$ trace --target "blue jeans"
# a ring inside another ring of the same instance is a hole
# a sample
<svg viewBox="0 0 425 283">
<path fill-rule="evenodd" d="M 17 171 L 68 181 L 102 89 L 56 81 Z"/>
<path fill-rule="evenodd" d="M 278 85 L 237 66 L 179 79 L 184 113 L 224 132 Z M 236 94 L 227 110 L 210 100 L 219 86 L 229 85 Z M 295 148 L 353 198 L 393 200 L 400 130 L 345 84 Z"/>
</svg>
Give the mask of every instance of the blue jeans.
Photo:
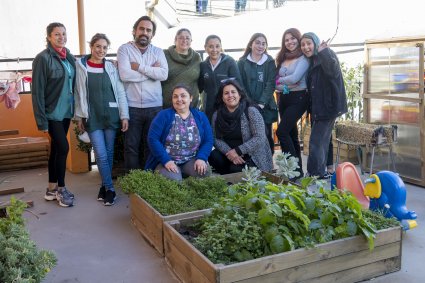
<svg viewBox="0 0 425 283">
<path fill-rule="evenodd" d="M 162 110 L 162 107 L 138 108 L 133 107 L 129 107 L 129 114 L 130 118 L 129 123 L 129 129 L 125 132 L 124 153 L 124 158 L 126 170 L 139 169 L 143 169 L 145 165 L 147 159 L 150 152 L 147 141 L 147 138 L 150 125 L 152 121 L 158 112 Z"/>
<path fill-rule="evenodd" d="M 88 133 L 93 147 L 99 172 L 101 176 L 102 182 L 102 186 L 104 186 L 106 190 L 110 190 L 114 191 L 114 188 L 112 180 L 112 173 L 114 150 L 114 145 L 116 133 L 116 129 L 106 129 L 102 130 L 96 130 L 90 133 Z"/>
</svg>

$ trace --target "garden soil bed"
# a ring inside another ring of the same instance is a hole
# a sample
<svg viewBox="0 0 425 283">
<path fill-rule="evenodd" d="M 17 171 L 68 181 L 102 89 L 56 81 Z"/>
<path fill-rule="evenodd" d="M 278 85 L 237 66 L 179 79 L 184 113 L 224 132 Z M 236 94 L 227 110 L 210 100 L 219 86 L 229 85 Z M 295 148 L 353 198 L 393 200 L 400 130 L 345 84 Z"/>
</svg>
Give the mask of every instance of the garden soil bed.
<svg viewBox="0 0 425 283">
<path fill-rule="evenodd" d="M 207 283 L 211 282 L 253 282 L 334 282 L 357 282 L 400 270 L 401 266 L 402 241 L 402 232 L 400 227 L 391 228 L 379 231 L 376 236 L 374 249 L 370 252 L 368 243 L 364 236 L 357 236 L 341 239 L 318 245 L 314 248 L 304 248 L 247 261 L 228 265 L 214 264 L 181 235 L 178 231 L 180 226 L 184 226 L 193 222 L 203 216 L 189 218 L 164 223 L 164 242 L 166 262 L 181 282 Z"/>
<path fill-rule="evenodd" d="M 160 213 L 141 197 L 135 194 L 130 194 L 130 206 L 131 220 L 136 228 L 148 242 L 150 244 L 158 251 L 160 255 L 164 256 L 163 231 L 163 222 L 170 221 L 181 220 L 204 215 L 209 209 L 200 210 L 189 212 L 173 215 L 165 216 Z M 240 182 L 242 179 L 242 173 L 232 173 L 234 174 L 223 175 L 219 176 L 226 180 L 228 184 L 232 184 Z M 279 177 L 263 172 L 263 174 L 268 181 L 276 183 L 282 181 Z"/>
</svg>

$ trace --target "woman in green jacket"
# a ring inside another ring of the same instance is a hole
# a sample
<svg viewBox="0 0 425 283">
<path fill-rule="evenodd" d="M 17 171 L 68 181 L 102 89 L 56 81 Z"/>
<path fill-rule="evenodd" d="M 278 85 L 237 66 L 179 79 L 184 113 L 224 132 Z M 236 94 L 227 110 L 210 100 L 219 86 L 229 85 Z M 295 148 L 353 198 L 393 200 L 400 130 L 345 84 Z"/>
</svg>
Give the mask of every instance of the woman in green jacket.
<svg viewBox="0 0 425 283">
<path fill-rule="evenodd" d="M 172 101 L 171 96 L 173 87 L 178 84 L 183 84 L 187 86 L 191 89 L 193 97 L 191 107 L 198 108 L 199 106 L 199 97 L 198 80 L 200 72 L 200 68 L 201 58 L 199 54 L 191 48 L 192 36 L 190 30 L 183 28 L 177 31 L 175 38 L 175 44 L 164 50 L 164 52 L 168 65 L 168 79 L 162 82 L 163 102 L 163 109 L 172 107 Z"/>
<path fill-rule="evenodd" d="M 243 85 L 249 98 L 258 105 L 261 110 L 261 113 L 264 119 L 266 130 L 267 138 L 269 142 L 272 153 L 274 152 L 274 144 L 272 132 L 272 124 L 277 121 L 278 115 L 277 105 L 274 96 L 275 79 L 276 73 L 276 68 L 274 60 L 271 56 L 267 54 L 267 39 L 265 35 L 261 33 L 254 33 L 250 39 L 243 55 L 239 60 L 237 64 L 242 78 Z"/>
<path fill-rule="evenodd" d="M 74 108 L 73 93 L 75 85 L 75 58 L 65 46 L 67 39 L 66 29 L 64 25 L 60 23 L 51 23 L 46 27 L 47 41 L 47 48 L 38 54 L 33 61 L 32 70 L 32 99 L 34 115 L 39 131 L 48 132 L 50 139 L 50 155 L 48 163 L 48 172 L 49 184 L 44 197 L 47 200 L 58 200 L 60 206 L 69 207 L 73 205 L 74 195 L 68 191 L 65 185 L 65 181 L 66 161 L 69 148 L 67 137 L 70 121 L 74 113 Z"/>
</svg>

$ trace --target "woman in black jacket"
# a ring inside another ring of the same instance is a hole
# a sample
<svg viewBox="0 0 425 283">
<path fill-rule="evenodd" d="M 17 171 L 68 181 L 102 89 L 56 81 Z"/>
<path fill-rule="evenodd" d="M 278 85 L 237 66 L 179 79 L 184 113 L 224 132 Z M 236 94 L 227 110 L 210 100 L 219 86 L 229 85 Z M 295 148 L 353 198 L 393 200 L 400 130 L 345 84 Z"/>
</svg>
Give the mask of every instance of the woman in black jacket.
<svg viewBox="0 0 425 283">
<path fill-rule="evenodd" d="M 202 96 L 202 109 L 206 114 L 210 123 L 214 112 L 214 105 L 221 82 L 227 79 L 232 78 L 236 79 L 241 85 L 241 77 L 235 60 L 231 57 L 223 53 L 221 39 L 216 35 L 209 35 L 205 41 L 205 50 L 209 56 L 200 64 L 200 75 L 198 83 L 200 93 L 204 92 Z"/>
<path fill-rule="evenodd" d="M 329 142 L 336 118 L 347 112 L 347 104 L 344 83 L 339 61 L 335 53 L 328 47 L 327 42 L 320 41 L 316 34 L 310 32 L 304 34 L 301 38 L 301 49 L 303 53 L 310 61 L 310 67 L 307 74 L 307 85 L 311 100 L 311 107 L 310 111 L 312 126 L 309 148 L 309 155 L 307 163 L 307 171 L 310 176 L 324 177 L 326 165 Z"/>
</svg>

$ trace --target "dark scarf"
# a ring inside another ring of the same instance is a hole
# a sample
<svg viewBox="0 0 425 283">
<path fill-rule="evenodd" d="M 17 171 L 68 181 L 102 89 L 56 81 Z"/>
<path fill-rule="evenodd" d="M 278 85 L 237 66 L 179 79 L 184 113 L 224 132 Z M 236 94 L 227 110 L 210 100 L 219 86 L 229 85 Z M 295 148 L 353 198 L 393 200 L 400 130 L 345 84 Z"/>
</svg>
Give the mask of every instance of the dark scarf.
<svg viewBox="0 0 425 283">
<path fill-rule="evenodd" d="M 228 135 L 234 132 L 239 128 L 240 130 L 241 124 L 241 116 L 247 106 L 245 100 L 241 100 L 239 105 L 234 112 L 230 112 L 224 104 L 217 110 L 216 127 L 216 136 L 220 139 L 222 139 Z"/>
<path fill-rule="evenodd" d="M 289 60 L 297 58 L 303 55 L 303 54 L 300 48 L 298 46 L 298 48 L 291 52 L 285 52 L 284 56 L 284 60 Z"/>
</svg>

